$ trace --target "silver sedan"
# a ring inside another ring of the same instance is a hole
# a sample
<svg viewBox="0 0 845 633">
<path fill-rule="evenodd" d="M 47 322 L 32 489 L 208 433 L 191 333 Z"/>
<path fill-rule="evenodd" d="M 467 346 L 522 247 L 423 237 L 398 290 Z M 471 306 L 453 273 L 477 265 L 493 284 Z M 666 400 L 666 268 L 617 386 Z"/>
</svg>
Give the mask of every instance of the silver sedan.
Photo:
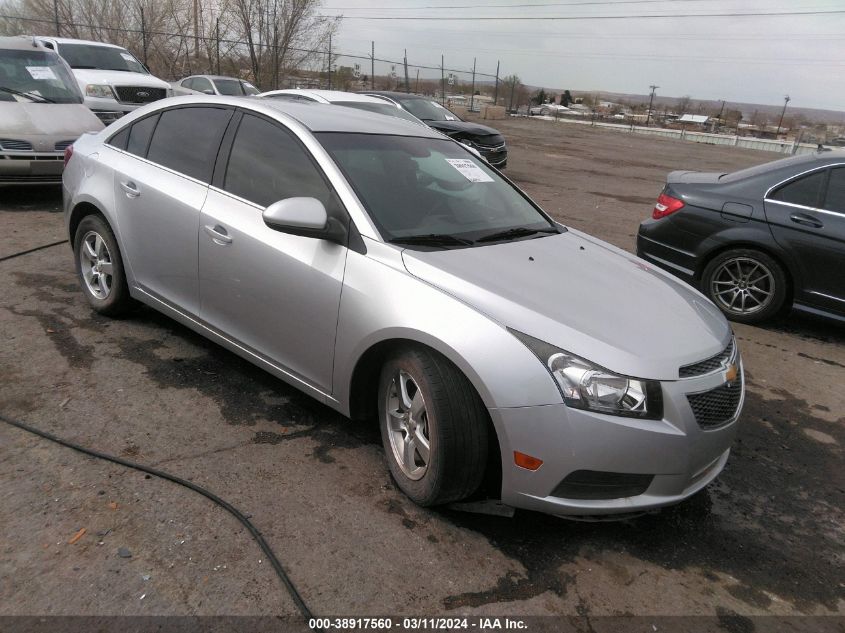
<svg viewBox="0 0 845 633">
<path fill-rule="evenodd" d="M 134 112 L 99 133 L 76 142 L 64 176 L 65 215 L 82 290 L 95 311 L 111 316 L 126 312 L 137 300 L 165 313 L 349 417 L 378 420 L 390 472 L 405 494 L 423 506 L 489 495 L 506 504 L 561 515 L 597 515 L 629 512 L 676 503 L 708 485 L 726 465 L 744 395 L 742 366 L 731 329 L 719 310 L 698 292 L 630 254 L 555 222 L 511 182 L 462 145 L 426 128 L 395 118 L 330 105 L 198 96 L 159 101 Z"/>
</svg>

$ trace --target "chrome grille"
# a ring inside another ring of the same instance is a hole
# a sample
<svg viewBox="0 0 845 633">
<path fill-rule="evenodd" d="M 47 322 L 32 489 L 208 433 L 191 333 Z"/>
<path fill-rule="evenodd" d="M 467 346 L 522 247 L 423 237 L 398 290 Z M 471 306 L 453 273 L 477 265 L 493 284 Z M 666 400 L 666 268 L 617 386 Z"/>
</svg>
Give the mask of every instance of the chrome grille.
<svg viewBox="0 0 845 633">
<path fill-rule="evenodd" d="M 704 429 L 715 428 L 729 421 L 736 413 L 742 396 L 743 388 L 742 381 L 738 380 L 732 383 L 728 383 L 706 392 L 695 394 L 688 394 L 687 398 L 699 426 Z"/>
<path fill-rule="evenodd" d="M 32 145 L 28 141 L 5 139 L 0 139 L 0 149 L 8 151 L 32 151 L 33 149 Z"/>
<path fill-rule="evenodd" d="M 66 150 L 69 146 L 73 144 L 74 140 L 66 140 L 64 141 L 56 142 L 54 147 L 56 151 L 62 151 Z"/>
<path fill-rule="evenodd" d="M 728 345 L 722 352 L 702 361 L 695 363 L 682 366 L 679 370 L 679 378 L 685 378 L 709 374 L 723 367 L 733 356 L 736 341 L 732 338 Z"/>
<path fill-rule="evenodd" d="M 159 100 L 166 97 L 166 89 L 138 86 L 113 86 L 119 101 L 125 103 L 147 103 Z"/>
</svg>

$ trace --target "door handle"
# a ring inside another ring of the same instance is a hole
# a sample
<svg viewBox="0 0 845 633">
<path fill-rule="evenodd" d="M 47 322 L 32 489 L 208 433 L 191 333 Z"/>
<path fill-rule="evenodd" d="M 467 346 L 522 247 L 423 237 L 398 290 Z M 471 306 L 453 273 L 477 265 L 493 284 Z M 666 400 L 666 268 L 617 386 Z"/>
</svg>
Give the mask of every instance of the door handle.
<svg viewBox="0 0 845 633">
<path fill-rule="evenodd" d="M 225 228 L 218 224 L 219 225 L 205 225 L 204 228 L 205 232 L 209 235 L 216 244 L 221 245 L 228 245 L 232 243 L 232 239 L 228 234 Z"/>
<path fill-rule="evenodd" d="M 130 181 L 120 182 L 121 189 L 122 188 L 128 197 L 133 198 L 140 197 L 141 193 L 137 186 L 134 182 Z"/>
<path fill-rule="evenodd" d="M 816 218 L 810 215 L 801 213 L 794 213 L 789 216 L 791 221 L 801 225 L 808 226 L 814 228 L 821 228 L 824 226 L 822 222 Z"/>
</svg>

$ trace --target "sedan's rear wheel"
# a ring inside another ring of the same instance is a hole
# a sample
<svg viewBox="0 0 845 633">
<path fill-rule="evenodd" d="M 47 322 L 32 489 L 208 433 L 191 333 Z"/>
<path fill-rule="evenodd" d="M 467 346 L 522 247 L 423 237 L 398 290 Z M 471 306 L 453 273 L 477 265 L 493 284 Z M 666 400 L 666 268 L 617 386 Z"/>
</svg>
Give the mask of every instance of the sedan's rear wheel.
<svg viewBox="0 0 845 633">
<path fill-rule="evenodd" d="M 787 286 L 786 276 L 782 268 L 774 259 L 762 252 L 750 249 L 734 249 L 718 255 L 707 266 L 702 275 L 702 290 L 729 318 L 737 322 L 752 323 L 763 321 L 775 315 L 781 308 L 786 298 Z"/>
<path fill-rule="evenodd" d="M 381 373 L 378 393 L 382 440 L 390 471 L 400 488 L 416 503 L 425 506 L 447 503 L 467 497 L 479 487 L 484 474 L 487 457 L 487 413 L 479 397 L 464 375 L 445 358 L 424 348 L 406 348 L 385 362 Z"/>
<path fill-rule="evenodd" d="M 82 219 L 77 229 L 74 240 L 74 249 L 77 273 L 82 288 L 89 303 L 96 311 L 109 316 L 116 316 L 125 312 L 132 304 L 124 272 L 122 260 L 116 239 L 106 221 L 98 215 L 89 215 Z"/>
</svg>

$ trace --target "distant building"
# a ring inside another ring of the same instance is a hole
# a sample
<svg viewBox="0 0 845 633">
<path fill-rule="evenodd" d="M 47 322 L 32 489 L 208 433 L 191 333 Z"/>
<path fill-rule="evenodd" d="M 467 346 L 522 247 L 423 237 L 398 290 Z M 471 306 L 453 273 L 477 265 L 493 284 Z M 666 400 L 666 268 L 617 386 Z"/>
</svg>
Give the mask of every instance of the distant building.
<svg viewBox="0 0 845 633">
<path fill-rule="evenodd" d="M 701 115 L 683 114 L 677 121 L 678 123 L 687 124 L 693 124 L 701 126 L 705 126 L 708 122 L 710 117 L 705 115 Z"/>
</svg>

